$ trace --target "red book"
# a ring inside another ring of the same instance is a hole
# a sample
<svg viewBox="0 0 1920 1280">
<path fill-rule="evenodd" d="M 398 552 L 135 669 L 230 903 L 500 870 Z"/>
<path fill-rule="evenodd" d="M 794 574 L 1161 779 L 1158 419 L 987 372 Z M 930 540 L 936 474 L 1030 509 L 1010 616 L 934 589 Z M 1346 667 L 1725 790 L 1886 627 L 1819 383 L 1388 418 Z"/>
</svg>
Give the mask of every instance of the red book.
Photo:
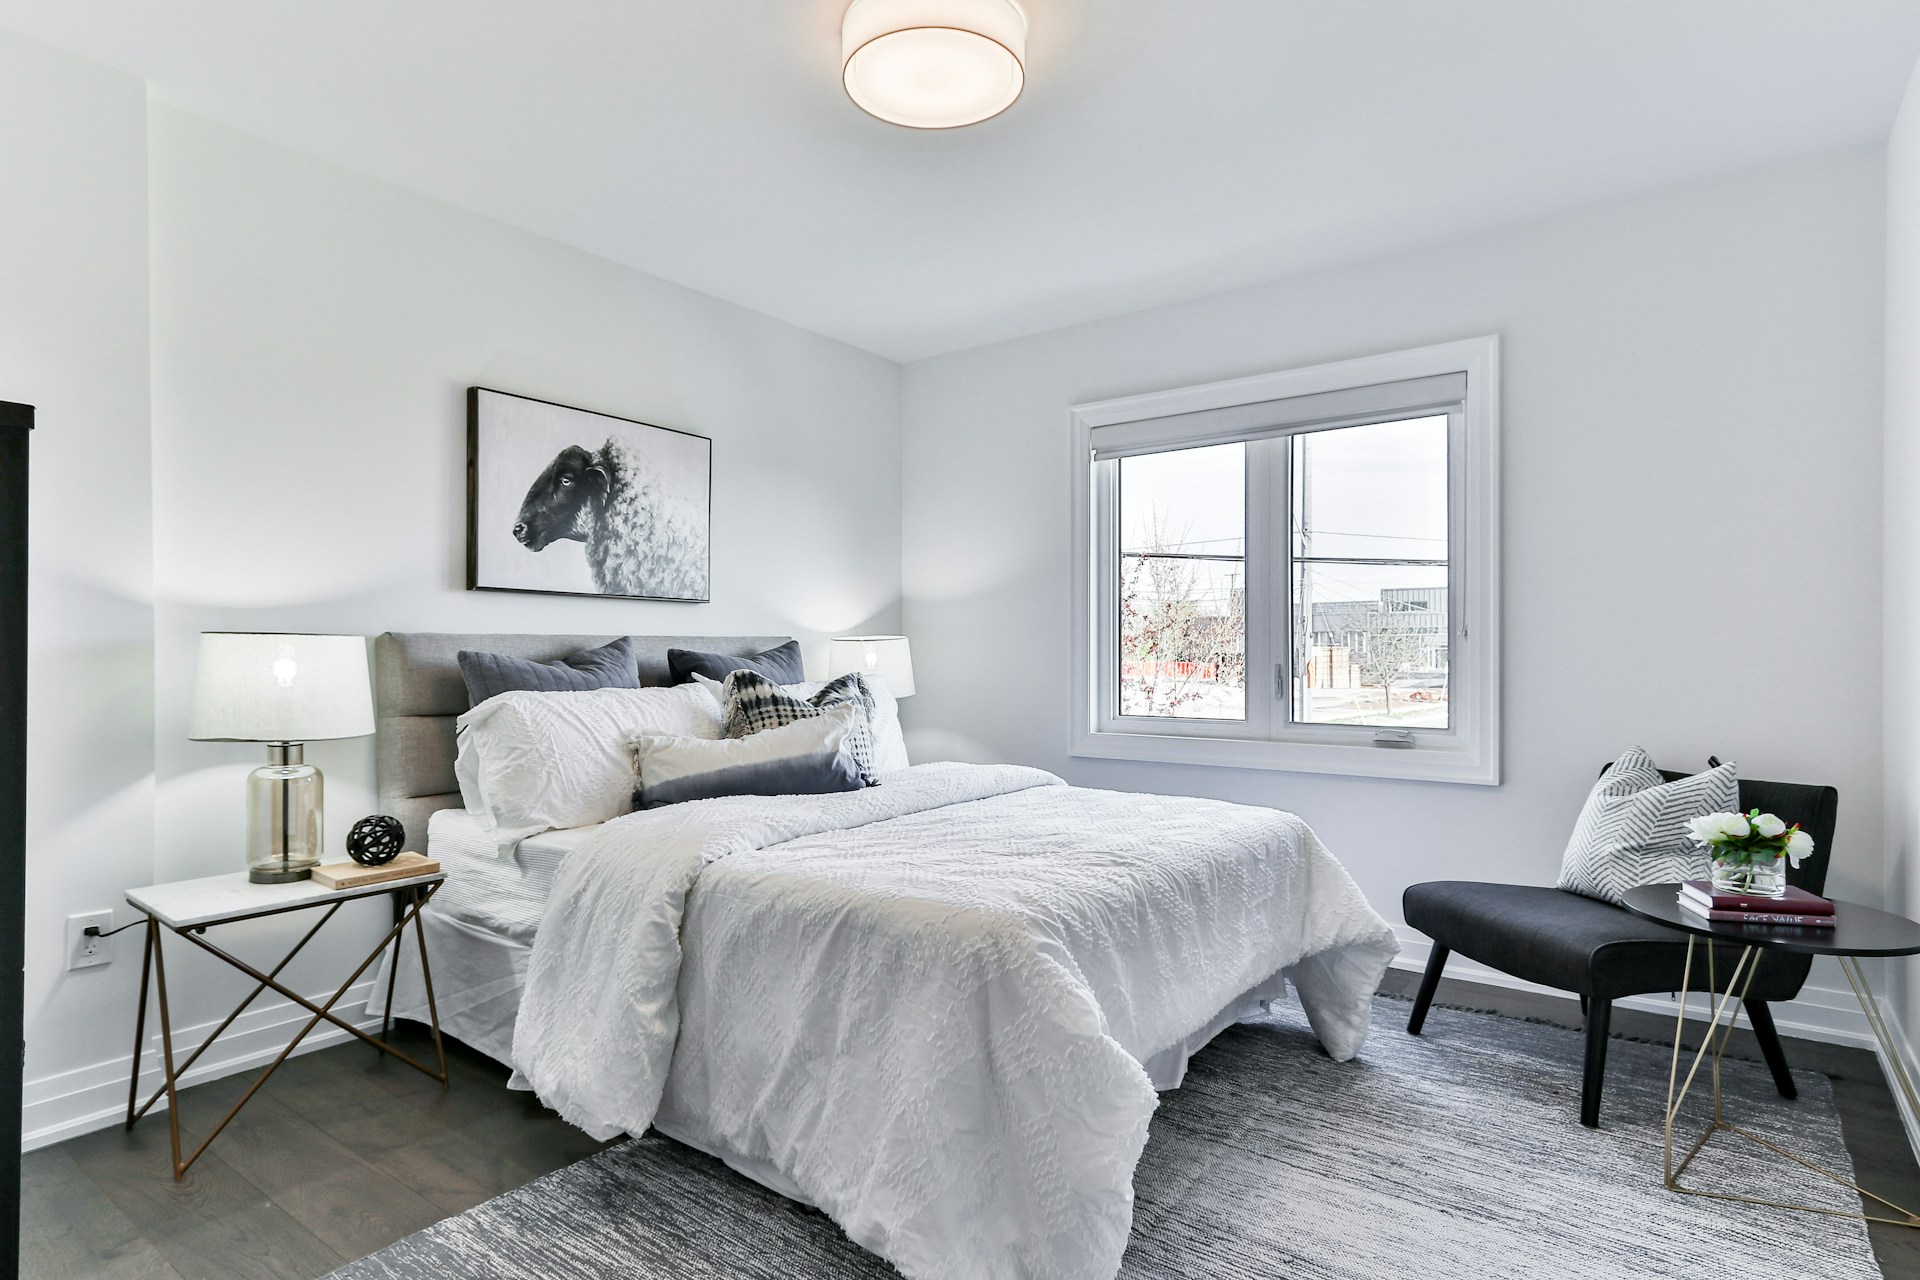
<svg viewBox="0 0 1920 1280">
<path fill-rule="evenodd" d="M 1836 916 L 1830 913 L 1812 913 L 1800 914 L 1777 911 L 1747 911 L 1709 908 L 1692 897 L 1682 894 L 1679 898 L 1679 906 L 1693 914 L 1714 922 L 1769 926 L 1792 926 L 1822 928 L 1836 927 Z"/>
<path fill-rule="evenodd" d="M 1835 908 L 1831 901 L 1794 886 L 1787 886 L 1783 897 L 1775 898 L 1713 891 L 1708 880 L 1692 880 L 1684 883 L 1680 891 L 1683 899 L 1693 899 L 1701 908 L 1759 913 L 1777 913 L 1807 915 L 1833 915 Z"/>
</svg>

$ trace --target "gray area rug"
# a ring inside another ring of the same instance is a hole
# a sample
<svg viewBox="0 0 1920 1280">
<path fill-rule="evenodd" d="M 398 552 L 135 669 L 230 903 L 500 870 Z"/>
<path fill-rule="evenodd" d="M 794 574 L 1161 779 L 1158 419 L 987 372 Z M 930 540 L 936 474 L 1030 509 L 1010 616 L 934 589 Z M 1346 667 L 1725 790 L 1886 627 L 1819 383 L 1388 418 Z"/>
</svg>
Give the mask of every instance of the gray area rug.
<svg viewBox="0 0 1920 1280">
<path fill-rule="evenodd" d="M 1372 1036 L 1359 1061 L 1338 1065 L 1325 1058 L 1296 1008 L 1228 1030 L 1193 1060 L 1184 1087 L 1163 1096 L 1136 1179 L 1135 1225 L 1122 1276 L 1366 1280 L 1388 1277 L 1567 1277 L 1573 1280 L 1714 1275 L 1767 1280 L 1877 1280 L 1880 1274 L 1862 1223 L 1674 1195 L 1660 1185 L 1661 1128 L 1670 1050 L 1633 1042 L 1613 1042 L 1602 1130 L 1579 1127 L 1580 1033 L 1481 1013 L 1435 1008 L 1422 1038 L 1404 1035 L 1405 1003 L 1381 999 Z M 826 1216 L 794 1204 L 673 1141 L 653 1136 L 627 1142 L 450 1219 L 334 1273 L 337 1280 L 548 1278 L 552 1280 L 798 1280 L 803 1277 L 889 1277 L 897 1272 L 847 1240 Z M 1760 1065 L 1728 1062 L 1729 1118 L 1850 1177 L 1851 1169 L 1827 1077 L 1800 1071 L 1798 1102 L 1780 1100 Z M 1850 1209 L 1859 1202 L 1833 1184 L 1723 1134 L 1697 1160 L 1688 1184 Z M 1708 1116 L 1704 1092 L 1686 1124 L 1690 1137 Z"/>
</svg>

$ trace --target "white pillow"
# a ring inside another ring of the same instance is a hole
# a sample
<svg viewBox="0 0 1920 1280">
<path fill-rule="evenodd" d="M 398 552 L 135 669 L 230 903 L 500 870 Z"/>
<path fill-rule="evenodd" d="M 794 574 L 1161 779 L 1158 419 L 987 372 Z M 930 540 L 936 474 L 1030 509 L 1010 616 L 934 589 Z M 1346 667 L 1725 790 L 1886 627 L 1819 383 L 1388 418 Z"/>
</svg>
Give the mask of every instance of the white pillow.
<svg viewBox="0 0 1920 1280">
<path fill-rule="evenodd" d="M 872 723 L 874 748 L 873 769 L 878 776 L 908 768 L 911 764 L 904 741 L 897 699 L 887 687 L 883 678 L 868 674 L 864 679 L 876 702 Z"/>
<path fill-rule="evenodd" d="M 865 683 L 876 701 L 871 726 L 873 741 L 873 772 L 881 776 L 910 767 L 911 763 L 905 746 L 897 700 L 880 676 L 864 675 Z M 694 681 L 709 692 L 717 706 L 725 707 L 724 683 L 694 672 Z M 811 699 L 827 682 L 804 682 L 780 687 L 784 693 L 803 699 Z"/>
<path fill-rule="evenodd" d="M 500 856 L 510 857 L 519 841 L 540 832 L 595 824 L 631 812 L 635 778 L 628 742 L 637 735 L 663 735 L 710 740 L 720 738 L 720 713 L 709 694 L 695 685 L 673 687 L 552 692 L 513 691 L 488 699 L 456 720 L 459 749 L 455 767 L 465 804 L 495 842 Z"/>
</svg>

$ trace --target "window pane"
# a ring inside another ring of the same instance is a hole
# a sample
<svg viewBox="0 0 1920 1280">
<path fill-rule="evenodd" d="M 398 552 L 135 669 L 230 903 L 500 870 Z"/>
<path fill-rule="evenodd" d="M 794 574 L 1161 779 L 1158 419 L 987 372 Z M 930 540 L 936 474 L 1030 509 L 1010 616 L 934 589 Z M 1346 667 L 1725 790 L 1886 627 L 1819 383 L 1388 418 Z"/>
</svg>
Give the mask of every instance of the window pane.
<svg viewBox="0 0 1920 1280">
<path fill-rule="evenodd" d="M 1447 419 L 1435 417 L 1300 435 L 1293 438 L 1293 717 L 1296 722 L 1414 728 L 1449 728 L 1447 509 Z"/>
<path fill-rule="evenodd" d="M 1120 561 L 1118 639 L 1119 711 L 1121 715 L 1240 720 L 1246 719 L 1245 500 L 1246 446 L 1238 443 L 1124 458 L 1119 462 Z"/>
<path fill-rule="evenodd" d="M 1445 561 L 1448 557 L 1447 418 L 1434 417 L 1303 434 L 1293 437 L 1293 552 L 1296 558 L 1322 557 Z"/>
</svg>

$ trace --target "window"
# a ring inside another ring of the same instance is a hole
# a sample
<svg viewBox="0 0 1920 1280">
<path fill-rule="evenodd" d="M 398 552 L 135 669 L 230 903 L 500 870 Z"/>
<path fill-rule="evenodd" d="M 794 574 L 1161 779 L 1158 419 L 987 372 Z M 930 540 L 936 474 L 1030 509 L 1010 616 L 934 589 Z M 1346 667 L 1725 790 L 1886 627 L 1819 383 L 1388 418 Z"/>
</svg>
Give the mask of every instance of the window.
<svg viewBox="0 0 1920 1280">
<path fill-rule="evenodd" d="M 1076 407 L 1076 477 L 1075 754 L 1486 783 L 1498 782 L 1496 339 L 1488 338 L 1303 370 Z"/>
<path fill-rule="evenodd" d="M 1118 645 L 1119 711 L 1124 716 L 1175 716 L 1214 720 L 1246 720 L 1245 609 L 1245 445 L 1238 443 L 1123 458 L 1119 461 L 1120 532 Z"/>
</svg>

